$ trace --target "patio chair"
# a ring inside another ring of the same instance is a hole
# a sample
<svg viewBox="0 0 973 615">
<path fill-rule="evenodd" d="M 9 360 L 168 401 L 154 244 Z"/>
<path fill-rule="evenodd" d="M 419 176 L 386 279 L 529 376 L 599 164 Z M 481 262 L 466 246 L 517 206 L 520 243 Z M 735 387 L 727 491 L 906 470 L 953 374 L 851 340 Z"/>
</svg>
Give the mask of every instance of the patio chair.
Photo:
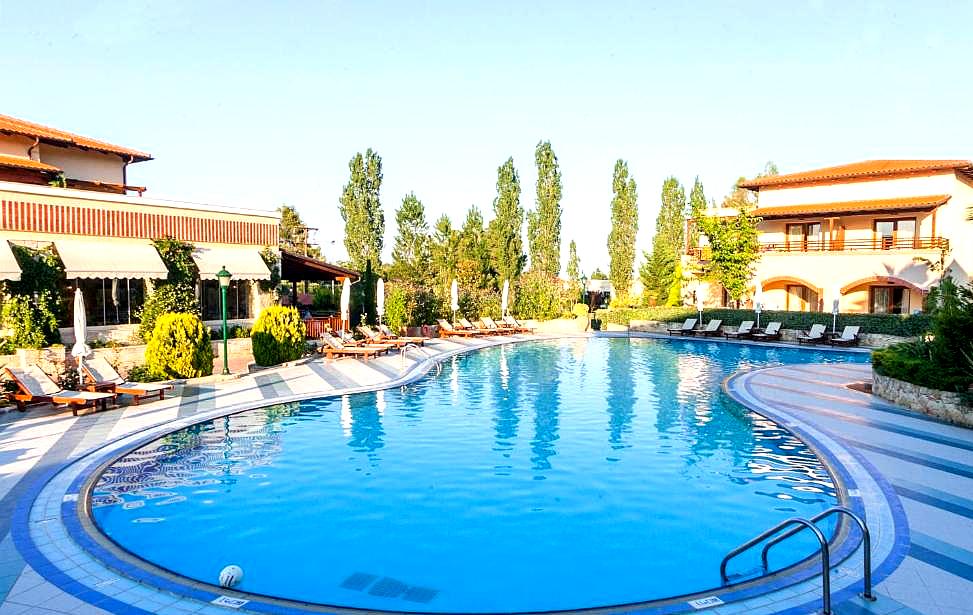
<svg viewBox="0 0 973 615">
<path fill-rule="evenodd" d="M 449 322 L 441 318 L 436 320 L 439 326 L 439 332 L 442 337 L 450 337 L 454 336 L 461 337 L 474 337 L 479 335 L 477 332 L 461 329 L 454 328 Z"/>
<path fill-rule="evenodd" d="M 344 345 L 352 347 L 370 347 L 390 349 L 398 347 L 394 344 L 388 344 L 372 343 L 369 339 L 361 340 L 355 339 L 352 333 L 346 330 L 338 331 L 338 337 Z"/>
<path fill-rule="evenodd" d="M 502 335 L 507 335 L 517 333 L 512 328 L 506 327 L 508 328 L 499 327 L 497 323 L 492 318 L 484 315 L 480 320 L 484 327 L 486 329 Z"/>
<path fill-rule="evenodd" d="M 857 346 L 860 341 L 860 334 L 859 336 L 860 326 L 845 326 L 840 336 L 834 337 L 830 340 L 831 345 L 844 346 Z"/>
<path fill-rule="evenodd" d="M 688 318 L 678 327 L 671 327 L 667 330 L 670 336 L 675 334 L 684 335 L 693 331 L 697 322 L 697 318 Z"/>
<path fill-rule="evenodd" d="M 827 341 L 826 332 L 826 325 L 822 324 L 813 324 L 807 334 L 800 333 L 797 337 L 799 344 L 809 343 L 807 344 L 823 343 Z"/>
<path fill-rule="evenodd" d="M 409 343 L 415 344 L 420 346 L 424 346 L 426 339 L 425 337 L 417 336 L 400 336 L 392 332 L 389 327 L 381 323 L 378 327 L 380 334 L 381 332 L 382 339 L 401 340 L 405 340 Z"/>
<path fill-rule="evenodd" d="M 373 357 L 388 353 L 389 347 L 375 347 L 363 346 L 357 347 L 351 346 L 347 346 L 340 340 L 325 331 L 320 338 L 326 343 L 320 350 L 328 360 L 338 356 L 351 356 L 360 357 L 366 361 Z"/>
<path fill-rule="evenodd" d="M 85 382 L 87 390 L 94 392 L 107 391 L 117 394 L 132 395 L 134 405 L 139 405 L 142 399 L 158 395 L 158 400 L 163 400 L 166 391 L 174 388 L 169 384 L 131 382 L 123 379 L 107 360 L 101 357 L 81 361 L 81 367 L 89 382 Z"/>
<path fill-rule="evenodd" d="M 533 328 L 522 325 L 520 322 L 511 315 L 507 314 L 509 315 L 504 316 L 502 320 L 504 324 L 515 330 L 519 332 L 528 333 L 533 333 L 535 329 Z"/>
<path fill-rule="evenodd" d="M 19 411 L 24 412 L 27 405 L 38 403 L 66 404 L 71 408 L 73 416 L 77 416 L 78 410 L 90 406 L 94 407 L 100 404 L 103 409 L 107 409 L 107 402 L 116 398 L 116 393 L 65 390 L 50 378 L 45 372 L 35 365 L 29 365 L 26 369 L 6 367 L 4 371 L 17 384 L 19 391 L 13 395 L 16 404 Z"/>
<path fill-rule="evenodd" d="M 720 328 L 723 321 L 719 319 L 711 319 L 707 324 L 705 328 L 688 332 L 693 335 L 697 335 L 705 337 L 721 335 Z"/>
<path fill-rule="evenodd" d="M 751 339 L 759 341 L 779 341 L 782 335 L 781 330 L 782 323 L 780 322 L 774 321 L 769 323 L 763 332 L 752 333 L 750 337 Z"/>
<path fill-rule="evenodd" d="M 460 327 L 464 330 L 472 331 L 481 335 L 494 335 L 498 333 L 485 328 L 480 327 L 476 326 L 467 319 L 461 316 L 458 320 Z"/>
<path fill-rule="evenodd" d="M 725 331 L 723 334 L 726 339 L 743 339 L 751 336 L 753 332 L 754 321 L 747 320 L 740 323 L 736 330 L 732 331 Z"/>
<path fill-rule="evenodd" d="M 394 339 L 385 339 L 379 334 L 366 325 L 361 325 L 357 327 L 359 332 L 365 337 L 365 342 L 370 345 L 381 346 L 383 345 L 396 348 L 400 348 L 408 344 L 410 342 Z"/>
</svg>

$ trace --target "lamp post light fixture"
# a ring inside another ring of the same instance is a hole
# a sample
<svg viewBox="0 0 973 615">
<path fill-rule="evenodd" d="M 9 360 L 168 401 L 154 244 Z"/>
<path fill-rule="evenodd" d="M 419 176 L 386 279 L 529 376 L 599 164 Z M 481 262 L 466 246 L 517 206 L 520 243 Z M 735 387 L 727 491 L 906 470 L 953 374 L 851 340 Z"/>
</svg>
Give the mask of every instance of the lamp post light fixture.
<svg viewBox="0 0 973 615">
<path fill-rule="evenodd" d="M 224 266 L 216 275 L 221 289 L 222 309 L 223 355 L 223 375 L 230 375 L 228 364 L 228 349 L 227 302 L 227 293 L 232 275 Z"/>
</svg>

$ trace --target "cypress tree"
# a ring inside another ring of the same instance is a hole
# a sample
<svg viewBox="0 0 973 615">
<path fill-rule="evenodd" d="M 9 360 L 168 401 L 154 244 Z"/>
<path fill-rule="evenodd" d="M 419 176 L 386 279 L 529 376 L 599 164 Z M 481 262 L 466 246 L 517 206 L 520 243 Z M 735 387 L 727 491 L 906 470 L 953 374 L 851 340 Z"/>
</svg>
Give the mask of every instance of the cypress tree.
<svg viewBox="0 0 973 615">
<path fill-rule="evenodd" d="M 620 159 L 615 164 L 613 176 L 613 188 L 614 196 L 611 203 L 611 212 L 612 226 L 608 239 L 608 249 L 610 260 L 610 271 L 609 276 L 617 296 L 627 295 L 631 287 L 635 254 L 635 244 L 638 227 L 637 187 L 634 179 L 630 177 L 627 162 Z"/>
<path fill-rule="evenodd" d="M 561 176 L 557 159 L 548 140 L 537 144 L 535 151 L 535 162 L 537 169 L 536 198 L 536 209 L 528 214 L 528 233 L 531 270 L 556 275 L 560 275 L 561 223 L 562 210 L 560 203 L 562 193 Z"/>
<path fill-rule="evenodd" d="M 506 279 L 513 283 L 522 271 L 526 257 L 523 251 L 522 232 L 524 213 L 520 205 L 520 197 L 521 189 L 518 175 L 511 157 L 498 168 L 497 195 L 493 202 L 494 218 L 489 225 L 488 234 L 490 250 L 493 267 L 498 273 L 500 283 Z"/>
<path fill-rule="evenodd" d="M 666 305 L 678 304 L 681 272 L 679 265 L 685 239 L 686 197 L 684 189 L 676 178 L 671 176 L 664 181 L 661 196 L 661 207 L 657 218 L 655 235 L 653 239 L 652 254 L 647 259 L 647 266 L 641 272 L 646 291 L 650 293 L 657 303 Z"/>
</svg>

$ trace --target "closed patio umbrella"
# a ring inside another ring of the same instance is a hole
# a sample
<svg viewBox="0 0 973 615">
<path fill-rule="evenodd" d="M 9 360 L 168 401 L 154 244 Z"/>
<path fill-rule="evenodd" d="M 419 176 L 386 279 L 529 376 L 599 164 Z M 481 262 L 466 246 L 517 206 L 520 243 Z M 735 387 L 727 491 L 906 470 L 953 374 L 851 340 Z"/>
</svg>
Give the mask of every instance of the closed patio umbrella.
<svg viewBox="0 0 973 615">
<path fill-rule="evenodd" d="M 836 334 L 836 326 L 837 316 L 840 310 L 840 301 L 841 291 L 839 287 L 833 287 L 831 292 L 832 300 L 833 328 L 832 334 Z"/>
<path fill-rule="evenodd" d="M 72 356 L 78 360 L 79 382 L 83 382 L 82 360 L 91 353 L 91 349 L 86 344 L 86 316 L 84 300 L 80 288 L 76 288 L 74 303 L 74 317 L 73 324 L 74 328 L 75 342 L 71 351 Z"/>
<path fill-rule="evenodd" d="M 350 316 L 350 304 L 351 284 L 350 279 L 346 277 L 343 282 L 340 303 L 341 318 L 344 328 L 347 330 L 349 326 Z"/>
<path fill-rule="evenodd" d="M 455 315 L 459 308 L 458 299 L 458 283 L 456 279 L 452 280 L 450 292 L 451 300 L 451 309 L 453 313 L 453 320 L 455 321 L 456 316 Z"/>
<path fill-rule="evenodd" d="M 703 293 L 697 289 L 696 298 L 696 307 L 699 314 L 699 327 L 702 328 L 703 324 L 703 318 L 704 300 Z"/>
<path fill-rule="evenodd" d="M 384 280 L 380 277 L 377 282 L 376 297 L 376 314 L 380 325 L 384 314 L 385 300 Z"/>
<path fill-rule="evenodd" d="M 762 310 L 763 296 L 762 284 L 758 281 L 753 299 L 754 305 L 754 310 L 756 314 L 756 328 L 760 329 L 760 315 Z"/>
<path fill-rule="evenodd" d="M 501 304 L 502 316 L 506 317 L 508 309 L 509 293 L 509 280 L 504 280 L 501 296 Z"/>
</svg>

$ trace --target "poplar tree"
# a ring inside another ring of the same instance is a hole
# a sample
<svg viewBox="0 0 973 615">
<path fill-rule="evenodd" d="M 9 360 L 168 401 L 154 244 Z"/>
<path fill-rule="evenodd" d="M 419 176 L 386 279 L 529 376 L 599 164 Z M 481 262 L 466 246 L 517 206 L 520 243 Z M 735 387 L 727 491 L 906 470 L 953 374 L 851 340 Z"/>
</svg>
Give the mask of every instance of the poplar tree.
<svg viewBox="0 0 973 615">
<path fill-rule="evenodd" d="M 526 257 L 523 251 L 522 232 L 524 213 L 520 205 L 520 197 L 521 189 L 518 175 L 511 157 L 498 168 L 497 195 L 493 203 L 494 219 L 489 223 L 488 238 L 493 268 L 497 271 L 501 285 L 503 280 L 510 280 L 511 286 L 522 271 Z"/>
<path fill-rule="evenodd" d="M 567 265 L 567 276 L 575 296 L 580 296 L 582 290 L 580 261 L 577 254 L 576 243 L 573 239 L 569 244 L 569 255 Z"/>
<path fill-rule="evenodd" d="M 362 272 L 370 261 L 375 268 L 379 265 L 384 238 L 385 222 L 379 196 L 382 179 L 382 160 L 370 147 L 363 156 L 359 151 L 349 162 L 350 178 L 349 183 L 344 186 L 339 208 L 345 225 L 345 245 L 351 266 Z"/>
<path fill-rule="evenodd" d="M 495 281 L 493 277 L 489 248 L 487 242 L 483 216 L 479 209 L 472 205 L 460 230 L 457 249 L 457 267 L 459 280 L 466 286 L 478 288 L 486 288 L 494 286 Z"/>
<path fill-rule="evenodd" d="M 447 287 L 456 275 L 459 249 L 459 233 L 454 229 L 448 216 L 444 214 L 436 221 L 430 243 L 430 251 L 433 279 L 437 294 L 446 292 Z"/>
<path fill-rule="evenodd" d="M 640 272 L 645 289 L 655 300 L 657 304 L 675 305 L 680 302 L 681 269 L 680 264 L 685 238 L 686 200 L 684 189 L 675 177 L 671 176 L 664 181 L 661 194 L 661 205 L 656 224 L 656 230 L 652 245 L 652 255 L 645 254 L 647 262 Z"/>
<path fill-rule="evenodd" d="M 707 208 L 707 202 L 704 190 L 703 185 L 698 176 L 697 176 L 690 194 L 689 201 L 690 216 L 694 219 L 704 214 Z M 697 247 L 699 242 L 699 232 L 698 225 L 692 224 L 689 229 L 690 235 L 687 239 L 690 246 Z"/>
<path fill-rule="evenodd" d="M 635 244 L 638 227 L 637 187 L 634 179 L 630 177 L 627 162 L 620 159 L 615 164 L 613 179 L 613 188 L 614 196 L 611 203 L 611 212 L 612 226 L 607 242 L 610 261 L 610 271 L 609 276 L 617 296 L 627 295 L 631 286 L 635 256 Z"/>
<path fill-rule="evenodd" d="M 556 275 L 560 275 L 561 217 L 562 211 L 560 203 L 562 194 L 561 175 L 557 159 L 549 141 L 538 142 L 535 151 L 535 162 L 537 170 L 536 194 L 535 201 L 536 209 L 528 213 L 528 235 L 531 270 Z"/>
<path fill-rule="evenodd" d="M 397 234 L 394 241 L 391 272 L 393 277 L 417 284 L 425 283 L 430 273 L 430 235 L 423 204 L 412 192 L 403 198 L 401 207 L 396 211 Z"/>
</svg>

